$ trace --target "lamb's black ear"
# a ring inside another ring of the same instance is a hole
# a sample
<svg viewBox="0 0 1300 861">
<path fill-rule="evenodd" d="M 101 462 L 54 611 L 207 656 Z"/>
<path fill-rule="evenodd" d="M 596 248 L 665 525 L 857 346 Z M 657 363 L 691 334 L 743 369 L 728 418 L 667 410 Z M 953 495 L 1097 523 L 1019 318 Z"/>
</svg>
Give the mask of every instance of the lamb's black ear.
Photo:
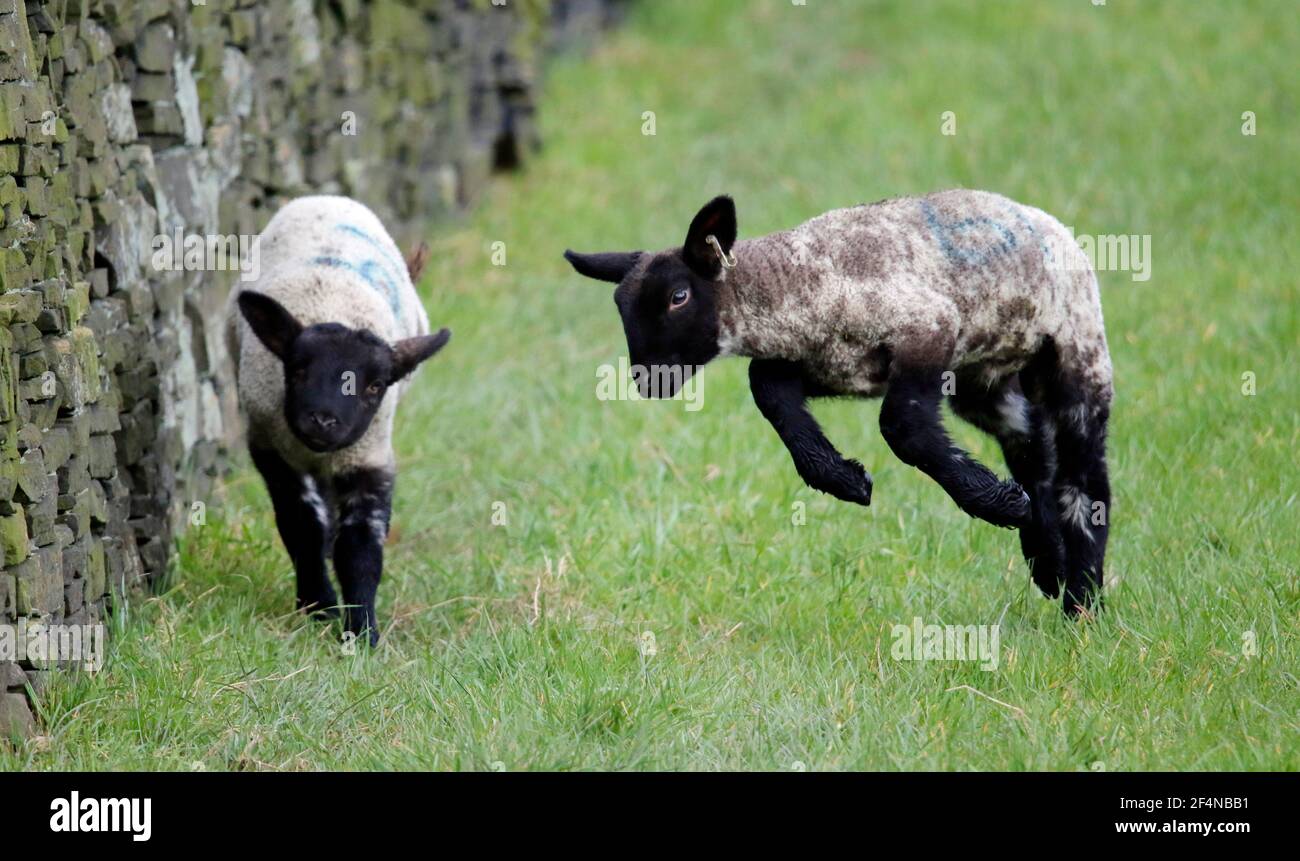
<svg viewBox="0 0 1300 861">
<path fill-rule="evenodd" d="M 737 222 L 734 202 L 731 197 L 723 195 L 714 198 L 699 211 L 692 221 L 683 248 L 683 260 L 696 273 L 707 278 L 716 278 L 722 265 L 717 252 L 708 241 L 709 236 L 715 236 L 723 251 L 729 253 L 737 238 Z"/>
<path fill-rule="evenodd" d="M 283 361 L 286 357 L 290 346 L 301 333 L 303 328 L 299 321 L 277 301 L 261 293 L 244 291 L 237 297 L 240 311 L 252 330 L 267 349 Z"/>
<path fill-rule="evenodd" d="M 584 254 L 566 250 L 564 256 L 578 273 L 587 277 L 618 284 L 636 264 L 641 255 L 640 251 L 630 252 L 615 252 Z"/>
<path fill-rule="evenodd" d="M 431 357 L 449 342 L 451 335 L 450 329 L 444 328 L 434 334 L 413 337 L 399 341 L 394 345 L 394 367 L 389 382 L 395 383 L 414 371 L 420 364 Z"/>
</svg>

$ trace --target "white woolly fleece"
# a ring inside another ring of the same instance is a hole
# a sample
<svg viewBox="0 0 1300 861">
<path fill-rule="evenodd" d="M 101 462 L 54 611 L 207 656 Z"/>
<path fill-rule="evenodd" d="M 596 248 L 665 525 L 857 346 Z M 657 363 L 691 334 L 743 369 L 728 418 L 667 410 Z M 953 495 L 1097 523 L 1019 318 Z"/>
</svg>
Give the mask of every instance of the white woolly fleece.
<svg viewBox="0 0 1300 861">
<path fill-rule="evenodd" d="M 365 434 L 353 445 L 336 452 L 317 454 L 301 444 L 289 429 L 283 414 L 284 382 L 283 365 L 258 339 L 241 315 L 235 299 L 245 289 L 271 296 L 306 326 L 332 322 L 369 330 L 390 343 L 429 333 L 429 322 L 408 273 L 404 258 L 376 215 L 363 204 L 342 196 L 306 196 L 290 202 L 277 212 L 258 239 L 260 273 L 256 281 L 236 283 L 226 309 L 226 343 L 236 364 L 239 401 L 248 418 L 250 440 L 272 447 L 297 469 L 325 475 L 361 468 L 394 468 L 391 432 L 397 403 L 410 378 L 390 388 Z"/>
</svg>

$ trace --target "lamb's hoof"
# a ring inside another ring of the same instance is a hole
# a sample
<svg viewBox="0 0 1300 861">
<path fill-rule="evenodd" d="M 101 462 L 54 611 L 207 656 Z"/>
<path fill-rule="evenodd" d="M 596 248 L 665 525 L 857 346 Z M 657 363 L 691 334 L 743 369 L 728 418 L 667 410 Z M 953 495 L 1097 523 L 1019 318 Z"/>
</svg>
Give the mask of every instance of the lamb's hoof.
<svg viewBox="0 0 1300 861">
<path fill-rule="evenodd" d="M 1019 484 L 1013 481 L 1002 482 L 995 514 L 988 519 L 990 523 L 1007 529 L 1020 529 L 1032 525 L 1032 504 L 1029 496 Z"/>
<path fill-rule="evenodd" d="M 333 595 L 315 600 L 297 599 L 297 610 L 306 614 L 314 621 L 331 621 L 340 617 L 340 612 L 337 604 L 337 600 Z"/>
<path fill-rule="evenodd" d="M 1103 609 L 1103 603 L 1098 599 L 1090 602 L 1078 600 L 1067 595 L 1063 602 L 1063 610 L 1066 617 L 1073 620 L 1094 621 L 1097 617 L 1099 611 Z"/>
<path fill-rule="evenodd" d="M 827 491 L 840 500 L 866 506 L 870 506 L 873 486 L 872 478 L 859 461 L 847 459 L 842 462 L 832 482 L 833 488 Z"/>
<path fill-rule="evenodd" d="M 1031 565 L 1031 578 L 1036 587 L 1049 599 L 1055 599 L 1059 597 L 1061 592 L 1061 580 L 1054 576 L 1043 575 L 1039 576 Z"/>
<path fill-rule="evenodd" d="M 344 642 L 351 642 L 360 645 L 367 645 L 372 649 L 378 646 L 379 639 L 379 633 L 377 629 L 373 627 L 367 627 L 362 630 L 355 630 L 349 627 L 344 630 L 341 636 Z"/>
<path fill-rule="evenodd" d="M 1022 550 L 1029 567 L 1033 584 L 1048 598 L 1055 599 L 1060 597 L 1062 586 L 1066 578 L 1065 567 L 1065 548 L 1058 532 L 1048 533 L 1037 527 L 1023 527 L 1019 533 Z"/>
<path fill-rule="evenodd" d="M 1068 619 L 1081 619 L 1085 621 L 1093 621 L 1104 607 L 1100 586 L 1089 584 L 1067 584 L 1062 602 L 1063 612 Z"/>
</svg>

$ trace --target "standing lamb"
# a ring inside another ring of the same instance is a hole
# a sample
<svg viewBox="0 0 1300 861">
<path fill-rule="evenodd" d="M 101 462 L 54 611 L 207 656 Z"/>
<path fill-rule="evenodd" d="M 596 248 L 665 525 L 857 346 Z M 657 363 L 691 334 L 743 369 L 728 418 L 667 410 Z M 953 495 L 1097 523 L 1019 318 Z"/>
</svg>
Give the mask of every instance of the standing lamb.
<svg viewBox="0 0 1300 861">
<path fill-rule="evenodd" d="M 1042 211 L 984 191 L 954 190 L 831 211 L 793 229 L 738 242 L 734 203 L 724 195 L 703 206 L 689 227 L 684 246 L 661 252 L 565 253 L 579 274 L 619 285 L 614 293 L 643 395 L 672 397 L 684 378 L 716 356 L 747 356 L 754 401 L 785 444 L 802 479 L 813 488 L 861 505 L 869 505 L 873 482 L 862 466 L 836 451 L 806 408 L 806 399 L 826 396 L 883 397 L 879 427 L 897 457 L 929 475 L 971 516 L 1018 530 L 1034 582 L 1052 598 L 1062 593 L 1067 615 L 1099 607 L 1110 498 L 1104 447 L 1113 387 L 1097 282 L 1088 260 L 1066 227 Z M 1014 481 L 1004 481 L 953 443 L 942 425 L 940 405 L 945 395 L 957 415 L 998 438 Z"/>
<path fill-rule="evenodd" d="M 234 290 L 227 311 L 227 345 L 236 362 L 239 400 L 248 420 L 248 450 L 271 496 L 280 535 L 296 569 L 298 608 L 322 617 L 336 616 L 339 603 L 326 571 L 330 553 L 342 591 L 345 629 L 378 642 L 375 602 L 390 517 L 395 465 L 392 438 L 394 414 L 408 375 L 449 341 L 447 328 L 430 335 L 428 320 L 413 285 L 428 256 L 424 245 L 406 262 L 376 215 L 358 201 L 336 196 L 308 196 L 290 202 L 275 215 L 259 238 L 260 273 L 255 281 Z"/>
</svg>

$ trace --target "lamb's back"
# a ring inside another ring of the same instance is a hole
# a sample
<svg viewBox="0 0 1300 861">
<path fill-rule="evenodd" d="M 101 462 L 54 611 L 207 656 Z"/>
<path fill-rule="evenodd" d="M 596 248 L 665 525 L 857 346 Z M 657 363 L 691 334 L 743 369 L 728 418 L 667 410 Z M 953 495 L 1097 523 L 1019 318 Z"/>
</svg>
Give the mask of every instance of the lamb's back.
<svg viewBox="0 0 1300 861">
<path fill-rule="evenodd" d="M 951 349 L 950 366 L 1005 360 L 1010 367 L 1025 359 L 1047 335 L 1068 342 L 1084 330 L 1089 338 L 1100 332 L 1100 307 L 1095 278 L 1070 231 L 1048 214 L 992 192 L 958 189 L 917 197 L 897 198 L 826 213 L 779 236 L 797 265 L 809 274 L 808 301 L 837 326 L 869 343 L 897 341 L 922 352 L 932 343 L 936 357 Z"/>
<path fill-rule="evenodd" d="M 389 341 L 429 333 L 428 321 L 408 273 L 403 256 L 377 216 L 360 202 L 340 196 L 318 195 L 295 199 L 277 212 L 259 238 L 260 276 L 251 287 L 272 296 L 292 311 L 304 324 L 338 322 L 354 326 L 365 325 Z"/>
</svg>

